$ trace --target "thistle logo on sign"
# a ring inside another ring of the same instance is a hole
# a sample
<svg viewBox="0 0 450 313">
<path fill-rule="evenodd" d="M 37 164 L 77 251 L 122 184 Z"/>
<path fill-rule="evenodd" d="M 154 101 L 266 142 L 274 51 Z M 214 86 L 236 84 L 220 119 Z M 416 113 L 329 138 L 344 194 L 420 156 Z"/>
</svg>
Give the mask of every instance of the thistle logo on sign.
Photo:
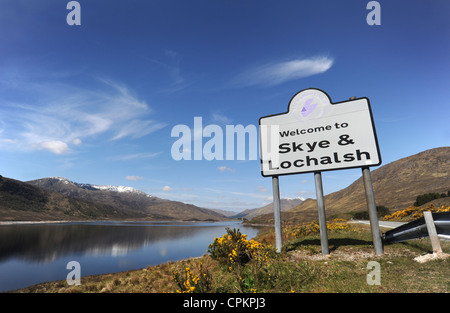
<svg viewBox="0 0 450 313">
<path fill-rule="evenodd" d="M 288 107 L 288 112 L 259 118 L 260 131 L 261 167 L 263 176 L 273 176 L 360 167 L 375 166 L 382 164 L 369 101 L 366 97 L 336 103 L 332 103 L 329 96 L 324 92 L 318 89 L 305 89 L 296 94 L 291 100 Z"/>
</svg>

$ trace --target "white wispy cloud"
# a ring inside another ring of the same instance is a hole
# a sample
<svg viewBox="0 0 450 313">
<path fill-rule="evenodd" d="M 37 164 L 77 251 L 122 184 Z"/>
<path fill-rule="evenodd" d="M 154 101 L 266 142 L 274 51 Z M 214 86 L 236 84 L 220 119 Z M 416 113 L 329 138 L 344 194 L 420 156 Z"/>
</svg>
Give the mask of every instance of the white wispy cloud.
<svg viewBox="0 0 450 313">
<path fill-rule="evenodd" d="M 245 192 L 236 191 L 222 190 L 211 188 L 205 188 L 208 192 L 212 192 L 216 194 L 229 194 L 234 195 L 241 196 L 258 199 L 262 199 L 268 201 L 272 200 L 272 196 L 268 196 L 263 194 L 260 194 Z"/>
<path fill-rule="evenodd" d="M 134 120 L 129 123 L 123 126 L 112 139 L 117 140 L 129 136 L 133 138 L 139 138 L 149 134 L 158 130 L 164 127 L 166 125 L 163 123 L 159 123 L 152 120 L 141 121 L 139 120 Z"/>
<path fill-rule="evenodd" d="M 235 172 L 235 169 L 230 168 L 225 166 L 221 166 L 216 168 L 221 172 Z"/>
<path fill-rule="evenodd" d="M 160 153 L 161 152 L 157 152 L 155 153 L 138 153 L 130 154 L 119 156 L 114 157 L 114 160 L 119 160 L 124 161 L 128 160 L 145 159 L 150 159 L 155 157 L 159 155 Z"/>
<path fill-rule="evenodd" d="M 69 146 L 64 142 L 57 140 L 53 141 L 46 141 L 38 143 L 35 147 L 40 150 L 45 149 L 46 149 L 53 153 L 58 154 L 62 154 L 66 153 L 69 149 Z"/>
<path fill-rule="evenodd" d="M 231 192 L 231 191 L 228 193 L 235 195 L 244 196 L 254 198 L 262 199 L 266 201 L 270 201 L 274 198 L 272 196 L 268 196 L 264 195 L 251 193 L 239 192 Z"/>
<path fill-rule="evenodd" d="M 135 181 L 145 179 L 142 177 L 138 176 L 134 176 L 130 175 L 132 176 L 127 176 L 124 178 L 131 181 Z"/>
<path fill-rule="evenodd" d="M 265 193 L 269 191 L 266 187 L 262 186 L 258 186 L 256 187 L 258 191 L 258 192 Z"/>
<path fill-rule="evenodd" d="M 170 74 L 175 83 L 180 84 L 184 83 L 185 81 L 184 77 L 181 74 L 181 70 L 180 66 L 181 56 L 176 52 L 172 50 L 165 50 L 165 55 L 170 59 L 170 63 L 165 65 L 169 71 Z"/>
<path fill-rule="evenodd" d="M 163 49 L 163 56 L 159 58 L 150 58 L 146 55 L 142 55 L 141 57 L 145 62 L 153 65 L 156 70 L 161 70 L 164 78 L 169 78 L 168 84 L 159 92 L 170 93 L 179 91 L 185 88 L 191 84 L 184 76 L 181 64 L 182 59 L 182 55 L 176 51 L 169 49 Z"/>
<path fill-rule="evenodd" d="M 217 113 L 212 113 L 212 119 L 213 123 L 220 124 L 228 124 L 232 123 L 232 122 L 231 118 L 228 117 L 223 114 Z"/>
<path fill-rule="evenodd" d="M 166 124 L 148 118 L 152 113 L 150 106 L 131 92 L 129 88 L 124 85 L 105 79 L 96 81 L 97 86 L 90 88 L 82 88 L 56 82 L 32 82 L 25 80 L 16 79 L 14 86 L 10 85 L 7 92 L 13 94 L 20 94 L 19 100 L 14 102 L 2 99 L 3 104 L 0 108 L 0 117 L 2 129 L 0 136 L 1 142 L 12 144 L 20 148 L 45 150 L 57 154 L 63 154 L 69 152 L 73 146 L 81 146 L 85 141 L 99 135 L 104 135 L 111 140 L 115 141 L 125 138 L 141 138 L 166 126 Z"/>
<path fill-rule="evenodd" d="M 334 61 L 332 58 L 322 56 L 320 57 L 316 57 L 292 60 L 266 64 L 257 67 L 249 70 L 243 73 L 236 78 L 236 83 L 240 85 L 251 86 L 273 86 L 292 80 L 306 77 L 318 74 L 323 73 L 330 69 Z"/>
</svg>

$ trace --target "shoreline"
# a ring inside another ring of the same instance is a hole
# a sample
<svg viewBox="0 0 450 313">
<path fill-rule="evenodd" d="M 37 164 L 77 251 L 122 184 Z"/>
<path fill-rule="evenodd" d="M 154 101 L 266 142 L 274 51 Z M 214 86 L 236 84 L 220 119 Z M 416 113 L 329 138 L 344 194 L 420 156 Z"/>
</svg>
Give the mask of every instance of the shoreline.
<svg viewBox="0 0 450 313">
<path fill-rule="evenodd" d="M 126 222 L 131 223 L 129 222 L 144 223 L 171 223 L 176 222 L 181 223 L 179 222 L 202 223 L 209 223 L 232 222 L 238 222 L 242 223 L 241 221 L 232 219 L 228 220 L 141 220 L 137 219 L 127 220 L 118 220 L 107 219 L 103 220 L 53 220 L 31 221 L 0 221 L 0 226 L 5 225 L 38 224 L 47 224 L 70 223 L 99 223 L 108 222 L 115 223 Z"/>
<path fill-rule="evenodd" d="M 0 226 L 3 225 L 10 225 L 29 224 L 42 224 L 59 223 L 78 222 L 83 222 L 81 221 L 62 220 L 51 220 L 47 221 L 0 221 Z"/>
</svg>

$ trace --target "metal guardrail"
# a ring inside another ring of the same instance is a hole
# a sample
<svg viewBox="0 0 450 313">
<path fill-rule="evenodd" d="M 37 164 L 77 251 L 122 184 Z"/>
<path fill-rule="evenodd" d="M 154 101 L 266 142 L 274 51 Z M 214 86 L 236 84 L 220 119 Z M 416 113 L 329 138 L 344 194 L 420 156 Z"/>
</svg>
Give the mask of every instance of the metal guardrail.
<svg viewBox="0 0 450 313">
<path fill-rule="evenodd" d="M 424 217 L 421 218 L 388 231 L 382 234 L 382 239 L 385 244 L 387 244 L 399 242 L 426 237 L 428 236 L 428 232 L 426 223 Z M 446 237 L 450 237 L 450 212 L 441 212 L 439 213 L 432 213 L 432 215 L 438 236 Z"/>
</svg>

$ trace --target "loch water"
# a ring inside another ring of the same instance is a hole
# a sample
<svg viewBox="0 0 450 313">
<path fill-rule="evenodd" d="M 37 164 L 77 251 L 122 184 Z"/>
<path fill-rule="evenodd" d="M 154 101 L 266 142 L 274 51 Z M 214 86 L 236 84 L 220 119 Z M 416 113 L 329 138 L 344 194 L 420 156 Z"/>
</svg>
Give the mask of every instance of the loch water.
<svg viewBox="0 0 450 313">
<path fill-rule="evenodd" d="M 159 222 L 100 221 L 96 222 L 68 222 L 17 224 L 7 224 L 0 225 L 0 292 L 11 291 L 43 282 L 59 280 L 65 280 L 72 268 L 67 269 L 67 264 L 73 260 L 80 264 L 81 277 L 89 275 L 121 272 L 188 258 L 202 256 L 216 237 L 220 237 L 226 233 L 226 227 L 238 229 L 250 239 L 257 235 L 260 228 L 246 225 L 236 221 L 216 222 Z"/>
</svg>

